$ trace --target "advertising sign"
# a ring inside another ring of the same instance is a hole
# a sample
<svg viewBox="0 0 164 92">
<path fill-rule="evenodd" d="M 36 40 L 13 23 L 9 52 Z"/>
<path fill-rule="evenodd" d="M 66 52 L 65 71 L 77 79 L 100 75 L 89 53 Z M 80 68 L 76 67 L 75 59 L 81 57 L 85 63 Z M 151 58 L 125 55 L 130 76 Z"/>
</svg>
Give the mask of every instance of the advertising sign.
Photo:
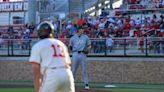
<svg viewBox="0 0 164 92">
<path fill-rule="evenodd" d="M 27 9 L 28 7 L 28 2 L 4 2 L 2 3 L 1 1 L 0 6 L 0 12 L 11 12 L 20 11 L 29 10 Z"/>
</svg>

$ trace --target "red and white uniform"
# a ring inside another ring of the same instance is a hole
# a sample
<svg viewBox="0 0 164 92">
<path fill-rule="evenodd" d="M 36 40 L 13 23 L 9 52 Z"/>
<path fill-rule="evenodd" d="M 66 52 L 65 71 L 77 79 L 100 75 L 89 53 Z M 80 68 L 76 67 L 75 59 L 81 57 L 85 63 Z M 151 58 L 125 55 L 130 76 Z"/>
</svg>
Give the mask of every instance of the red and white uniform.
<svg viewBox="0 0 164 92">
<path fill-rule="evenodd" d="M 74 83 L 74 81 L 72 73 L 70 69 L 65 66 L 71 63 L 71 60 L 66 46 L 60 41 L 56 39 L 51 38 L 47 38 L 42 40 L 41 40 L 32 47 L 31 55 L 29 61 L 32 62 L 40 64 L 41 72 L 42 76 L 43 74 L 42 84 L 39 92 L 75 92 Z"/>
</svg>

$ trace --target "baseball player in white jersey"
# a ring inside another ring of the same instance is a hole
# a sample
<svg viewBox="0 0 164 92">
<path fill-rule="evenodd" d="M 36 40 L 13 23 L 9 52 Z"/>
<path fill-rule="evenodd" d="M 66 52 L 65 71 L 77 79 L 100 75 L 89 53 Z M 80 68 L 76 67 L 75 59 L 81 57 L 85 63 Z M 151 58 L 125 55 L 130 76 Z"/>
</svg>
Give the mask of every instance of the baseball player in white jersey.
<svg viewBox="0 0 164 92">
<path fill-rule="evenodd" d="M 71 50 L 72 50 L 72 71 L 75 78 L 75 76 L 76 72 L 79 65 L 80 64 L 81 64 L 82 72 L 83 79 L 84 83 L 85 89 L 89 89 L 88 77 L 87 70 L 87 57 L 86 53 L 88 48 L 88 51 L 91 47 L 91 42 L 88 36 L 84 34 L 83 35 L 84 29 L 87 27 L 83 26 L 79 26 L 78 29 L 77 33 L 72 37 L 71 37 L 69 45 Z"/>
<path fill-rule="evenodd" d="M 41 40 L 35 44 L 32 48 L 32 49 L 29 61 L 32 63 L 32 66 L 34 74 L 34 82 L 35 92 L 75 92 L 74 82 L 73 75 L 71 69 L 71 62 L 69 54 L 66 46 L 62 42 L 58 40 L 53 38 L 53 34 L 54 30 L 53 26 L 50 22 L 46 21 L 45 21 L 40 24 L 37 26 L 38 35 Z"/>
</svg>

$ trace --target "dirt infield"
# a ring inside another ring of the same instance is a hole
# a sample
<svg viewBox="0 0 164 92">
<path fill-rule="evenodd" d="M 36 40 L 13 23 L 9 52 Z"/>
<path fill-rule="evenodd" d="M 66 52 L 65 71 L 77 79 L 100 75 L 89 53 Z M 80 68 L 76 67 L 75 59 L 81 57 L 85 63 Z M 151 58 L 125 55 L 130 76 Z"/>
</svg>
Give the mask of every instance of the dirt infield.
<svg viewBox="0 0 164 92">
<path fill-rule="evenodd" d="M 27 85 L 22 84 L 24 85 L 18 84 L 13 84 L 15 85 L 11 84 L 13 85 L 9 84 L 0 84 L 0 88 L 34 88 L 32 87 L 34 86 L 30 85 L 25 84 Z M 111 91 L 105 91 L 93 89 L 92 88 L 88 90 L 87 90 L 83 88 L 76 88 L 76 91 L 74 92 L 113 92 Z"/>
<path fill-rule="evenodd" d="M 92 89 L 87 90 L 80 88 L 76 88 L 76 91 L 74 92 L 113 92 L 111 91 L 105 91 Z"/>
</svg>

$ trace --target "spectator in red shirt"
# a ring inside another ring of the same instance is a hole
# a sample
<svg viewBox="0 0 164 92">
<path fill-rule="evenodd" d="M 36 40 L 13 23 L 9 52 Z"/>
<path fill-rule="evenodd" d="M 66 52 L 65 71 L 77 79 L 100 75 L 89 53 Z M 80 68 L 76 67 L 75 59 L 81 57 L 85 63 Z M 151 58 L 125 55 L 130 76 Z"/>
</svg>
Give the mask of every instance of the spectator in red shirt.
<svg viewBox="0 0 164 92">
<path fill-rule="evenodd" d="M 82 18 L 80 18 L 77 22 L 78 27 L 79 26 L 83 26 L 81 25 L 86 24 L 86 20 Z"/>
<path fill-rule="evenodd" d="M 131 26 L 129 22 L 126 22 L 125 26 L 124 24 L 124 29 L 129 30 L 131 29 Z"/>
<path fill-rule="evenodd" d="M 131 19 L 129 15 L 128 18 L 127 17 L 125 21 L 127 22 L 130 22 Z"/>
<path fill-rule="evenodd" d="M 129 4 L 136 4 L 136 0 L 129 0 L 129 2 L 128 0 Z"/>
</svg>

